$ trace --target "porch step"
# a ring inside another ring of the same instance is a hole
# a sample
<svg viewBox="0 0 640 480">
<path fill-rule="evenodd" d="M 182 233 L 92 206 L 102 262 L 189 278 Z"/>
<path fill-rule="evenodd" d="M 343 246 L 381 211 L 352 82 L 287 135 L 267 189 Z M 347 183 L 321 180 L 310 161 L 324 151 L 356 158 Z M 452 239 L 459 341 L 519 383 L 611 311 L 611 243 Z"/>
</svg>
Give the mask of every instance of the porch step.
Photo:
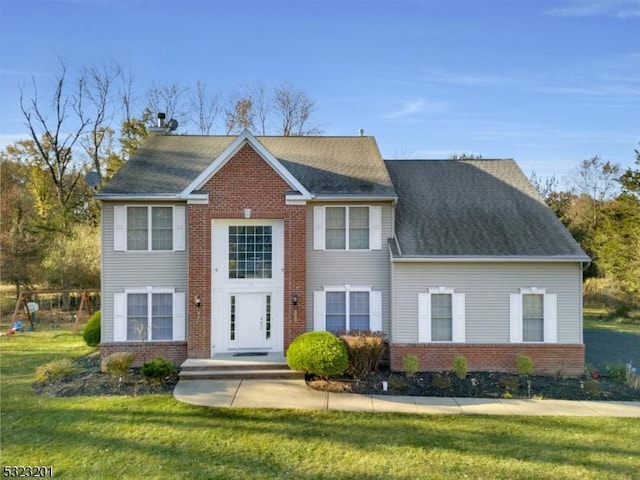
<svg viewBox="0 0 640 480">
<path fill-rule="evenodd" d="M 180 380 L 202 380 L 206 379 L 213 380 L 244 379 L 304 379 L 304 372 L 292 370 L 288 369 L 258 369 L 254 370 L 246 369 L 236 370 L 228 369 L 214 370 L 180 371 L 179 376 Z"/>
<path fill-rule="evenodd" d="M 217 355 L 210 359 L 188 359 L 181 366 L 179 377 L 182 380 L 205 379 L 252 379 L 261 378 L 265 379 L 296 378 L 304 378 L 304 373 L 289 369 L 285 357 L 280 353 L 271 353 L 263 356 L 249 356 Z"/>
</svg>

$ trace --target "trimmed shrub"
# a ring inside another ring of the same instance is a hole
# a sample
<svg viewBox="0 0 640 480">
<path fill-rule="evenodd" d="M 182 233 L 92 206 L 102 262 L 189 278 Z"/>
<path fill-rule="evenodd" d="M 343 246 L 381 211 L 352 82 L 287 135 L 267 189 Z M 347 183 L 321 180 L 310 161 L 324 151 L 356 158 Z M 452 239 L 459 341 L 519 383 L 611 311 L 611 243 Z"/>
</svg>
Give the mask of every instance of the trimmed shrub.
<svg viewBox="0 0 640 480">
<path fill-rule="evenodd" d="M 119 376 L 126 377 L 134 360 L 134 354 L 129 352 L 116 352 L 106 357 L 102 362 L 102 371 L 110 374 L 114 376 Z"/>
<path fill-rule="evenodd" d="M 83 338 L 87 344 L 89 346 L 93 347 L 98 346 L 101 340 L 101 311 L 96 311 L 89 319 L 86 324 L 83 331 Z"/>
<path fill-rule="evenodd" d="M 414 376 L 417 372 L 419 368 L 419 362 L 418 358 L 414 355 L 404 355 L 402 359 L 403 367 L 406 377 L 410 378 Z"/>
<path fill-rule="evenodd" d="M 533 360 L 528 356 L 519 356 L 517 359 L 517 368 L 520 375 L 524 376 L 528 376 L 532 374 L 534 365 L 533 364 Z"/>
<path fill-rule="evenodd" d="M 169 361 L 162 358 L 156 358 L 151 361 L 144 364 L 140 372 L 146 377 L 158 381 L 163 381 L 167 377 L 175 372 L 176 368 L 173 363 Z"/>
<path fill-rule="evenodd" d="M 332 375 L 341 375 L 349 366 L 349 360 L 346 346 L 342 340 L 329 332 L 320 331 L 305 333 L 296 338 L 290 345 L 287 351 L 287 362 L 290 368 L 326 378 Z"/>
<path fill-rule="evenodd" d="M 379 363 L 384 352 L 384 334 L 380 333 L 363 332 L 346 334 L 339 337 L 346 343 L 349 359 L 349 374 L 354 377 L 362 377 L 373 371 L 376 371 Z"/>
<path fill-rule="evenodd" d="M 434 387 L 440 390 L 443 390 L 451 388 L 451 380 L 448 375 L 439 373 L 435 373 L 433 377 L 432 382 Z"/>
<path fill-rule="evenodd" d="M 61 359 L 52 361 L 51 361 L 36 368 L 36 381 L 41 383 L 74 375 L 79 370 L 70 359 Z"/>
<path fill-rule="evenodd" d="M 453 369 L 459 379 L 465 379 L 467 374 L 468 370 L 467 358 L 462 355 L 457 355 L 453 361 Z"/>
</svg>

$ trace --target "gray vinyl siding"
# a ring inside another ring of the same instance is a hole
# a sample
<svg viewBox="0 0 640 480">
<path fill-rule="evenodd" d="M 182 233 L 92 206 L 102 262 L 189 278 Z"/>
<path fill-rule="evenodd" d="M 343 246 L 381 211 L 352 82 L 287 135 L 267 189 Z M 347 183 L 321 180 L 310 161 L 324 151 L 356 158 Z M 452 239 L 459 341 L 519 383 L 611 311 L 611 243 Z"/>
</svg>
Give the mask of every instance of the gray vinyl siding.
<svg viewBox="0 0 640 480">
<path fill-rule="evenodd" d="M 188 273 L 187 260 L 187 250 L 175 252 L 134 252 L 114 251 L 114 205 L 125 205 L 120 203 L 103 202 L 102 208 L 101 231 L 102 255 L 102 342 L 113 341 L 114 304 L 114 293 L 121 293 L 126 288 L 138 288 L 150 286 L 157 288 L 175 288 L 177 292 L 185 292 L 187 288 L 187 277 Z M 162 202 L 163 206 L 171 203 Z"/>
<path fill-rule="evenodd" d="M 521 287 L 537 287 L 546 288 L 548 293 L 557 293 L 558 343 L 582 343 L 582 267 L 580 263 L 492 263 L 393 263 L 393 287 L 394 303 L 392 340 L 398 343 L 413 343 L 418 341 L 418 293 L 425 292 L 427 288 L 441 286 L 455 289 L 456 293 L 464 293 L 466 310 L 466 343 L 509 343 L 510 313 L 509 293 L 519 293 Z"/>
<path fill-rule="evenodd" d="M 307 279 L 307 309 L 306 314 L 308 331 L 313 329 L 313 292 L 321 290 L 326 286 L 337 286 L 347 284 L 361 286 L 371 286 L 373 290 L 378 290 L 382 292 L 382 329 L 389 336 L 391 327 L 390 322 L 390 310 L 391 306 L 390 291 L 390 256 L 387 245 L 387 239 L 393 236 L 393 209 L 390 202 L 372 202 L 358 203 L 342 202 L 340 203 L 315 203 L 307 205 Z M 382 246 L 381 250 L 360 251 L 313 250 L 313 207 L 319 205 L 344 205 L 381 206 Z"/>
</svg>

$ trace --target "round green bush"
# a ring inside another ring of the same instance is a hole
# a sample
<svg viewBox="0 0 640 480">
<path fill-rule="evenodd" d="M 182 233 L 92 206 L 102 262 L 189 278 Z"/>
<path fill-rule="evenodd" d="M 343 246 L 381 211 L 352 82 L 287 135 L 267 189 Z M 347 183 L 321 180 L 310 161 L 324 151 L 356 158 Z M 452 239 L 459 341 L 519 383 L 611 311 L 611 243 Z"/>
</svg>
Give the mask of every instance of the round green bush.
<svg viewBox="0 0 640 480">
<path fill-rule="evenodd" d="M 296 338 L 290 345 L 287 351 L 287 361 L 290 368 L 323 377 L 342 374 L 349 367 L 349 361 L 347 349 L 343 341 L 329 332 L 318 331 L 314 332 L 308 332 Z"/>
<path fill-rule="evenodd" d="M 101 340 L 101 311 L 96 311 L 88 320 L 83 331 L 83 338 L 88 346 L 94 347 L 99 345 Z"/>
<path fill-rule="evenodd" d="M 157 358 L 153 360 L 144 364 L 141 370 L 143 375 L 148 378 L 159 380 L 163 379 L 168 376 L 175 372 L 176 369 L 172 362 L 169 361 L 162 358 Z"/>
</svg>

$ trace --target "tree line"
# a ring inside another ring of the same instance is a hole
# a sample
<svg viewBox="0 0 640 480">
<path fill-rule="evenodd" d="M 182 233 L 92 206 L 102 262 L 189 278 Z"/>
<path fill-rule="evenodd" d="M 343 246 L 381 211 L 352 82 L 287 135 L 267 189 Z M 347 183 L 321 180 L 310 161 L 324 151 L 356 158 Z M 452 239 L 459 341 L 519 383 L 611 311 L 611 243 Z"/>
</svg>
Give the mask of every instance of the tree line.
<svg viewBox="0 0 640 480">
<path fill-rule="evenodd" d="M 286 83 L 269 88 L 258 81 L 225 94 L 212 88 L 202 80 L 191 86 L 175 83 L 156 83 L 141 89 L 134 83 L 134 73 L 114 62 L 85 66 L 74 74 L 61 59 L 59 71 L 51 83 L 39 84 L 33 78 L 30 85 L 19 87 L 20 106 L 28 137 L 6 147 L 0 154 L 2 188 L 0 246 L 1 250 L 0 281 L 14 284 L 17 288 L 38 285 L 65 288 L 99 286 L 99 208 L 93 198 L 94 191 L 111 178 L 148 137 L 148 128 L 155 125 L 156 113 L 165 113 L 167 118 L 176 120 L 180 125 L 178 133 L 215 134 L 235 134 L 246 129 L 257 135 L 312 135 L 321 133 L 320 125 L 315 121 L 316 101 L 302 90 Z M 87 185 L 86 174 L 90 171 L 97 172 L 98 185 Z"/>
<path fill-rule="evenodd" d="M 584 160 L 574 169 L 570 187 L 567 191 L 558 189 L 559 182 L 555 176 L 544 180 L 533 173 L 531 177 L 532 182 L 547 203 L 592 260 L 584 272 L 585 279 L 591 278 L 604 280 L 611 295 L 620 303 L 629 307 L 640 306 L 640 150 L 635 150 L 635 165 L 623 171 L 619 164 L 603 160 L 597 156 Z"/>
</svg>

